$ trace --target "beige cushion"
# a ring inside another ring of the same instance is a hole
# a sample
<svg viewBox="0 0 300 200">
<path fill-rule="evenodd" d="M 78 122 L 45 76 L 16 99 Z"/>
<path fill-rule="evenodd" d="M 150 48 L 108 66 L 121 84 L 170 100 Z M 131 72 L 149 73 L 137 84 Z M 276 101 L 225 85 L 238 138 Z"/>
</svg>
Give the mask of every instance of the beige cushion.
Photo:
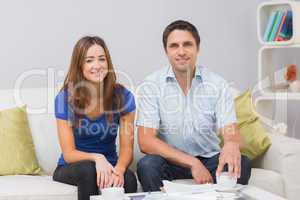
<svg viewBox="0 0 300 200">
<path fill-rule="evenodd" d="M 14 176 L 0 176 L 0 199 L 19 200 L 23 199 L 30 200 L 77 200 L 77 187 L 53 181 L 50 176 L 37 176 L 19 175 Z"/>
<path fill-rule="evenodd" d="M 270 134 L 272 140 L 272 144 L 271 146 L 263 157 L 257 160 L 253 164 L 257 167 L 262 168 L 274 171 L 280 173 L 282 176 L 284 181 L 286 197 L 290 200 L 299 200 L 300 182 L 300 177 L 299 173 L 300 165 L 300 140 L 280 135 Z"/>
<path fill-rule="evenodd" d="M 284 184 L 284 180 L 282 176 L 278 173 L 273 171 L 263 169 L 253 168 L 252 167 L 252 172 L 251 177 L 249 181 L 249 185 L 253 185 L 259 188 L 263 189 L 267 191 L 278 195 L 284 197 L 285 195 Z"/>
<path fill-rule="evenodd" d="M 281 154 L 277 155 L 281 160 L 281 173 L 285 182 L 285 190 L 287 195 L 286 195 L 289 200 L 299 200 L 300 184 L 300 177 L 299 173 L 300 165 L 300 140 L 297 140 L 292 138 L 281 136 L 277 136 L 279 137 L 274 138 L 274 140 L 278 139 L 280 153 Z M 273 165 L 275 164 L 274 162 Z"/>
<path fill-rule="evenodd" d="M 51 176 L 57 165 L 57 161 L 61 152 L 58 140 L 58 136 L 56 128 L 56 122 L 53 114 L 46 114 L 48 113 L 41 115 L 34 114 L 36 115 L 29 115 L 29 120 L 31 127 L 32 135 L 36 149 L 36 154 L 40 165 L 44 171 Z"/>
<path fill-rule="evenodd" d="M 243 189 L 243 193 L 250 197 L 249 200 L 251 197 L 251 200 L 253 199 L 258 200 L 287 200 L 286 198 L 282 197 L 267 191 L 263 189 L 261 189 L 257 187 L 250 185 Z"/>
</svg>

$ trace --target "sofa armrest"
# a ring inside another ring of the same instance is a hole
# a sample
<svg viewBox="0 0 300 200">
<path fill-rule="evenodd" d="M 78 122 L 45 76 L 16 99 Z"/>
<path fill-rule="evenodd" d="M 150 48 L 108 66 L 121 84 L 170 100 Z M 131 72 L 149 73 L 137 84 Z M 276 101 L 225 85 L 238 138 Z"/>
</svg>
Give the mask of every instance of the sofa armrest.
<svg viewBox="0 0 300 200">
<path fill-rule="evenodd" d="M 292 138 L 277 134 L 269 134 L 272 141 L 272 144 L 265 154 L 255 162 L 257 167 L 269 170 L 275 171 L 281 174 L 284 181 L 285 187 L 285 192 L 288 199 L 298 199 L 300 188 L 300 176 L 299 172 L 300 166 L 300 140 Z"/>
<path fill-rule="evenodd" d="M 282 135 L 286 135 L 287 133 L 287 124 L 282 122 L 280 123 L 274 123 L 274 121 L 268 118 L 263 116 L 259 116 L 260 121 L 264 127 L 269 133 Z"/>
</svg>

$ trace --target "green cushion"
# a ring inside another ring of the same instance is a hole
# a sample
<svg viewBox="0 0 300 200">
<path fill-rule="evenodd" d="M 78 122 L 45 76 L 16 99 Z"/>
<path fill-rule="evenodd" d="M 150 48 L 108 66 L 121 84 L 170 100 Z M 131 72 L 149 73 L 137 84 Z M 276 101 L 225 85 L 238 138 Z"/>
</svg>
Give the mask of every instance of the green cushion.
<svg viewBox="0 0 300 200">
<path fill-rule="evenodd" d="M 35 153 L 34 146 L 27 118 L 26 107 L 18 107 L 1 111 L 0 112 L 0 150 L 1 154 L 0 159 L 0 175 L 8 175 L 27 174 L 34 175 L 41 174 L 41 168 L 39 167 Z"/>
<path fill-rule="evenodd" d="M 258 118 L 256 114 L 255 108 L 252 105 L 251 91 L 250 90 L 246 90 L 243 94 L 235 98 L 235 106 L 237 119 L 237 123 L 240 125 L 244 123 L 251 122 L 257 119 Z"/>
<path fill-rule="evenodd" d="M 241 137 L 243 142 L 243 146 L 241 149 L 241 154 L 247 156 L 251 160 L 253 160 L 264 154 L 271 144 L 271 140 L 268 136 L 268 134 L 260 122 L 252 103 L 251 92 L 252 91 L 248 90 L 236 98 L 235 99 L 235 107 L 237 119 L 237 124 L 240 131 Z M 221 147 L 223 144 L 223 140 L 220 134 L 221 142 Z"/>
</svg>

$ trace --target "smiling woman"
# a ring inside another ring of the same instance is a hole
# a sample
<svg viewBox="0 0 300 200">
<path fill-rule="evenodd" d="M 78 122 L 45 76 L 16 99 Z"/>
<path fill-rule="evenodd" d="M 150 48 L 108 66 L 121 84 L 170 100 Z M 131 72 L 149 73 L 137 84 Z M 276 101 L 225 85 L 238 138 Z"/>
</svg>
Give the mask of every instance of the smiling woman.
<svg viewBox="0 0 300 200">
<path fill-rule="evenodd" d="M 124 187 L 126 193 L 136 192 L 137 186 L 135 175 L 128 169 L 133 157 L 133 124 L 135 113 L 135 102 L 132 93 L 116 82 L 116 77 L 109 52 L 104 40 L 98 37 L 92 37 L 88 36 L 80 39 L 74 47 L 70 67 L 62 88 L 55 100 L 55 114 L 57 121 L 58 133 L 62 154 L 58 161 L 58 165 L 52 178 L 57 181 L 78 186 L 78 200 L 88 200 L 90 195 L 96 195 L 100 189 L 111 187 Z M 120 150 L 119 158 L 116 151 L 116 138 L 119 126 Z"/>
<path fill-rule="evenodd" d="M 83 66 L 83 74 L 86 79 L 96 84 L 103 81 L 106 76 L 108 72 L 108 66 L 106 58 L 104 48 L 96 44 L 95 44 L 89 48 L 87 52 L 87 54 L 85 58 L 85 62 Z"/>
</svg>

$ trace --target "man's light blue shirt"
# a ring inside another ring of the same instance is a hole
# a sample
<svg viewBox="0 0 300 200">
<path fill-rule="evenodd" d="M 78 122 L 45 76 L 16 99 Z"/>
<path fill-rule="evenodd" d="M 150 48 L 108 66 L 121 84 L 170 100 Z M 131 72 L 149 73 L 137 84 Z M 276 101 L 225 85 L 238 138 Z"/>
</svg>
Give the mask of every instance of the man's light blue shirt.
<svg viewBox="0 0 300 200">
<path fill-rule="evenodd" d="M 158 137 L 170 145 L 184 152 L 194 156 L 211 157 L 220 152 L 218 133 L 218 129 L 236 122 L 236 118 L 233 97 L 230 91 L 229 85 L 223 78 L 204 67 L 196 66 L 195 75 L 187 95 L 184 94 L 178 83 L 174 73 L 171 67 L 164 68 L 148 76 L 145 80 L 139 87 L 137 91 L 138 110 L 137 121 L 137 125 L 150 128 L 154 128 L 158 130 Z"/>
</svg>

